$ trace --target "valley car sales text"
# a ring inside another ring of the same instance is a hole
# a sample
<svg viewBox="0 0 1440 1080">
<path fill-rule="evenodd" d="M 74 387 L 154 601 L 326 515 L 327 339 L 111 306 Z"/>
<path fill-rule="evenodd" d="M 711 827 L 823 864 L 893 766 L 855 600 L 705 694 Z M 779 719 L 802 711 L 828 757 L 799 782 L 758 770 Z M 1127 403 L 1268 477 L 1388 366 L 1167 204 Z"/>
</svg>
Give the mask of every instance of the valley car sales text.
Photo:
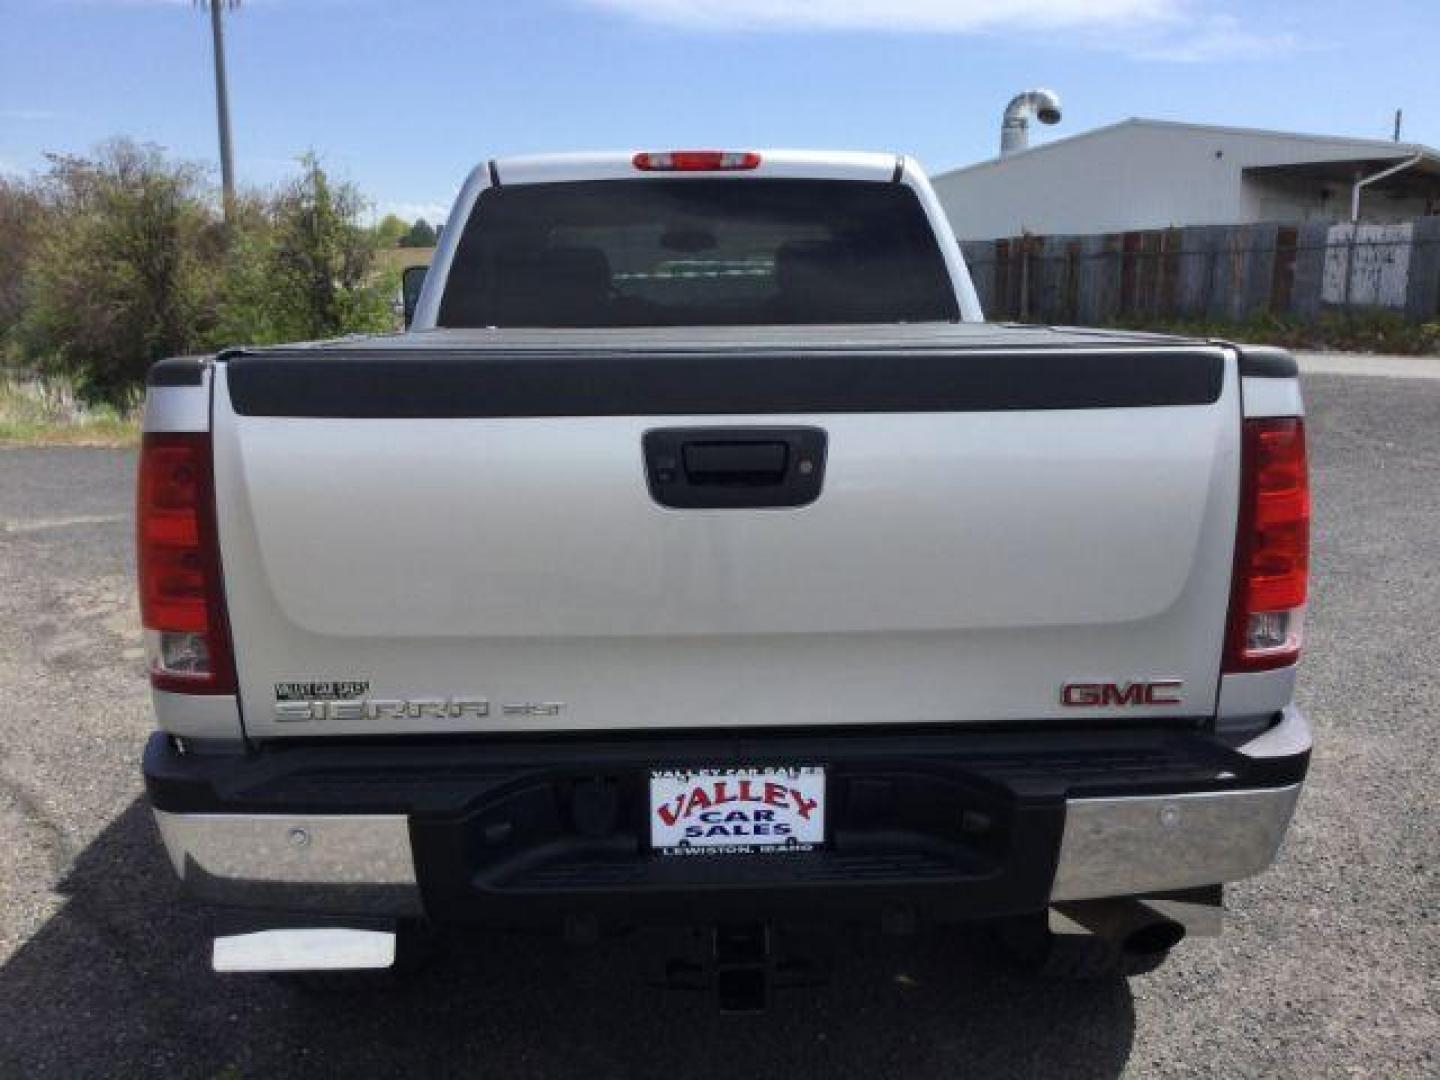
<svg viewBox="0 0 1440 1080">
<path fill-rule="evenodd" d="M 796 813 L 807 821 L 820 804 L 802 791 L 784 784 L 771 781 L 761 782 L 748 779 L 719 779 L 695 785 L 688 791 L 675 796 L 655 808 L 655 813 L 664 824 L 672 828 L 684 821 L 692 822 L 683 827 L 683 836 L 688 839 L 730 837 L 742 842 L 748 838 L 789 837 L 795 829 L 784 818 Z"/>
</svg>

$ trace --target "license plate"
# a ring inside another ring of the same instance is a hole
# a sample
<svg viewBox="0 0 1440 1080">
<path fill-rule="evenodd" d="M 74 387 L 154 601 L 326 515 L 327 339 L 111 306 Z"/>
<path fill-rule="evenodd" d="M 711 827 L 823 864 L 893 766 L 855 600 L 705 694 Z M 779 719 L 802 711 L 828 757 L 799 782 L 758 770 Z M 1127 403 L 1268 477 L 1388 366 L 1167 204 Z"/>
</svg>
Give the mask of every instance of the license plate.
<svg viewBox="0 0 1440 1080">
<path fill-rule="evenodd" d="M 818 766 L 653 770 L 650 779 L 651 848 L 666 856 L 778 853 L 810 851 L 823 844 L 825 832 L 825 770 Z"/>
</svg>

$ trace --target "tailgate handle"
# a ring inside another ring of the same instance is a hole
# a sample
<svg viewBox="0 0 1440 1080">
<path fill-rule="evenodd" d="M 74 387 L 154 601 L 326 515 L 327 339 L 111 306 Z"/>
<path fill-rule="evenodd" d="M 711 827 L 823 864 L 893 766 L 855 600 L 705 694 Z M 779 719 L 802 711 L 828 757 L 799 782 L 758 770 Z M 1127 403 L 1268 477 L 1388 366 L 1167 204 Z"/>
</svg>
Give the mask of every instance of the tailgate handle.
<svg viewBox="0 0 1440 1080">
<path fill-rule="evenodd" d="M 644 433 L 643 442 L 647 485 L 654 500 L 664 506 L 681 509 L 726 509 L 802 507 L 814 501 L 820 494 L 824 471 L 827 437 L 822 429 L 810 427 L 702 428 L 655 429 Z"/>
<path fill-rule="evenodd" d="M 686 443 L 682 449 L 683 467 L 687 478 L 691 484 L 721 484 L 760 485 L 781 483 L 785 477 L 788 449 L 784 442 L 707 441 Z"/>
</svg>

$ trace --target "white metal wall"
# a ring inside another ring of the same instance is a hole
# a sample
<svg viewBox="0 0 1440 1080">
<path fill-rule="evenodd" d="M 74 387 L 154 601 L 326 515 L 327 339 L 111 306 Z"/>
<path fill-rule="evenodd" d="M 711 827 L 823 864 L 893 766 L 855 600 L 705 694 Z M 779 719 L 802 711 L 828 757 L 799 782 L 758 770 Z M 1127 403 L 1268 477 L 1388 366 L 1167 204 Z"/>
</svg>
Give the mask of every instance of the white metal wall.
<svg viewBox="0 0 1440 1080">
<path fill-rule="evenodd" d="M 1095 233 L 1192 225 L 1343 219 L 1349 214 L 1349 185 L 1334 185 L 1328 198 L 1321 198 L 1320 186 L 1242 177 L 1242 169 L 1253 166 L 1373 158 L 1379 153 L 1402 154 L 1405 148 L 1363 140 L 1328 139 L 1141 120 L 1134 120 L 1037 147 L 1018 155 L 938 175 L 931 179 L 958 237 L 963 240 L 1016 236 L 1026 231 L 1040 234 Z M 1386 205 L 1386 217 L 1417 216 L 1416 207 Z M 1367 193 L 1367 217 L 1375 208 L 1376 193 Z"/>
</svg>

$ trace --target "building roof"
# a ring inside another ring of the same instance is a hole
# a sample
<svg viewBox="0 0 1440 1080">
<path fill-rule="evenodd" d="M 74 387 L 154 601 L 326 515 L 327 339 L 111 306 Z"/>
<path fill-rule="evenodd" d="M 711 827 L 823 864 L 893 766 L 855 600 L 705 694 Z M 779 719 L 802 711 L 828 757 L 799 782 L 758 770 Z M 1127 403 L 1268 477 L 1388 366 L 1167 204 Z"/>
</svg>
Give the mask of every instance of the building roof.
<svg viewBox="0 0 1440 1080">
<path fill-rule="evenodd" d="M 1422 144 L 1337 136 L 1330 136 L 1142 118 L 1131 118 L 1034 146 L 1018 152 L 939 173 L 937 179 L 995 168 L 1073 145 L 1084 140 L 1112 136 L 1131 129 L 1160 129 L 1192 133 L 1197 136 L 1239 136 L 1275 140 L 1275 160 L 1261 165 L 1248 165 L 1244 172 L 1285 171 L 1292 176 L 1298 171 L 1310 172 L 1329 163 L 1336 166 L 1334 179 L 1347 183 L 1353 180 L 1357 168 L 1370 172 L 1416 157 L 1421 158 L 1414 167 L 1419 173 L 1440 176 L 1440 151 Z"/>
<path fill-rule="evenodd" d="M 1371 177 L 1391 167 L 1404 166 L 1400 170 L 1384 177 L 1377 187 L 1396 197 L 1432 197 L 1440 192 L 1440 153 L 1415 145 L 1413 152 L 1406 150 L 1387 157 L 1360 157 L 1247 166 L 1241 170 L 1245 176 L 1266 177 L 1283 177 L 1320 184 L 1349 185 L 1361 177 Z"/>
</svg>

